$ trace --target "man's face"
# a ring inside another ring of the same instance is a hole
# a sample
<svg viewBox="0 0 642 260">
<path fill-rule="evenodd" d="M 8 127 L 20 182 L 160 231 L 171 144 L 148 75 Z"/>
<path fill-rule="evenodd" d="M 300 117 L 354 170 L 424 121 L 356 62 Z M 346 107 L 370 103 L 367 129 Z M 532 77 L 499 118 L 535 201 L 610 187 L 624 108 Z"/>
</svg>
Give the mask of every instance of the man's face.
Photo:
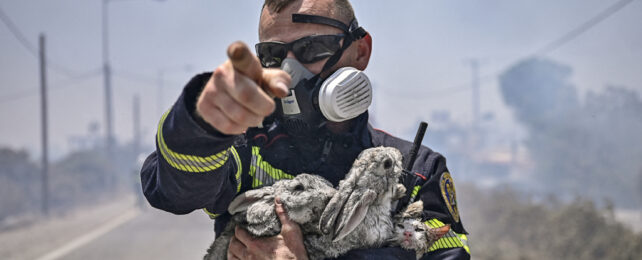
<svg viewBox="0 0 642 260">
<path fill-rule="evenodd" d="M 326 25 L 307 23 L 292 23 L 292 13 L 314 14 L 341 20 L 336 17 L 331 17 L 328 10 L 332 10 L 333 0 L 318 0 L 316 1 L 304 0 L 292 3 L 278 13 L 273 12 L 267 7 L 263 9 L 260 22 L 259 33 L 259 39 L 261 42 L 268 41 L 275 41 L 287 43 L 306 36 L 315 35 L 339 34 L 343 32 L 337 28 Z M 339 62 L 329 71 L 333 71 L 340 67 L 351 66 L 356 50 L 356 45 L 354 42 L 343 54 Z M 317 62 L 303 65 L 314 74 L 318 74 L 322 69 L 328 58 Z M 296 59 L 293 53 L 290 51 L 286 57 Z"/>
</svg>

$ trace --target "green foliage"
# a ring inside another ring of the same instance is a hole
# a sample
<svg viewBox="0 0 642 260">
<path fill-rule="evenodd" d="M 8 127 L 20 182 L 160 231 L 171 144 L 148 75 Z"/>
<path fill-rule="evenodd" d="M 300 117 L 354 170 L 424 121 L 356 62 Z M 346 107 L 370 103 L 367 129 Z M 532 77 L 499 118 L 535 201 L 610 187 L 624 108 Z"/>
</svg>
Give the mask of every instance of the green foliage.
<svg viewBox="0 0 642 260">
<path fill-rule="evenodd" d="M 599 210 L 590 200 L 578 198 L 568 203 L 559 202 L 555 197 L 550 197 L 544 201 L 538 202 L 513 190 L 506 188 L 489 191 L 482 191 L 471 185 L 460 185 L 460 204 L 466 227 L 470 233 L 471 249 L 475 259 L 637 259 L 642 253 L 642 235 L 634 233 L 619 223 L 614 222 L 612 206 Z"/>
</svg>

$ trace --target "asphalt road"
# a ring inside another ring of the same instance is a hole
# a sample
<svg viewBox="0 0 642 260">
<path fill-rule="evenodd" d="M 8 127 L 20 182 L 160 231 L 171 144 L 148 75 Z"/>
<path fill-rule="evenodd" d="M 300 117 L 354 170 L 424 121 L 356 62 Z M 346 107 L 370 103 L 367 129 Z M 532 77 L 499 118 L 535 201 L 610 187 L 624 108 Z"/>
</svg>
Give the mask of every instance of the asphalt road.
<svg viewBox="0 0 642 260">
<path fill-rule="evenodd" d="M 79 247 L 59 258 L 72 260 L 77 259 L 119 259 L 123 260 L 132 259 L 201 259 L 214 238 L 213 223 L 204 212 L 194 212 L 188 215 L 178 216 L 150 208 L 141 212 L 131 219 L 108 232 Z"/>
<path fill-rule="evenodd" d="M 197 211 L 187 215 L 179 216 L 151 208 L 141 210 L 134 208 L 131 200 L 121 200 L 108 204 L 102 204 L 92 208 L 86 208 L 64 216 L 59 216 L 46 220 L 38 220 L 24 227 L 8 230 L 0 230 L 0 259 L 19 260 L 23 259 L 36 260 L 81 259 L 86 260 L 99 259 L 153 259 L 157 260 L 170 259 L 201 259 L 214 238 L 213 223 L 203 212 Z M 619 219 L 628 224 L 641 223 L 642 215 L 640 211 L 618 211 L 615 215 L 621 215 Z M 640 232 L 642 228 L 639 224 L 636 231 Z"/>
</svg>

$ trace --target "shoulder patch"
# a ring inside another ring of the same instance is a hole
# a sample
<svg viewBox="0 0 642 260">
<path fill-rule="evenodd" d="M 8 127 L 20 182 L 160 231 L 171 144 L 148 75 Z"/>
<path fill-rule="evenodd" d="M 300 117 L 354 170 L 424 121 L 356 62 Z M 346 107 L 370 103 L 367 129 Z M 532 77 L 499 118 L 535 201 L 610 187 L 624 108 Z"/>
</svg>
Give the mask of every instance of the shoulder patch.
<svg viewBox="0 0 642 260">
<path fill-rule="evenodd" d="M 440 178 L 440 188 L 442 196 L 447 207 L 454 221 L 457 223 L 459 222 L 459 214 L 457 206 L 455 188 L 453 180 L 449 172 L 443 172 Z"/>
</svg>

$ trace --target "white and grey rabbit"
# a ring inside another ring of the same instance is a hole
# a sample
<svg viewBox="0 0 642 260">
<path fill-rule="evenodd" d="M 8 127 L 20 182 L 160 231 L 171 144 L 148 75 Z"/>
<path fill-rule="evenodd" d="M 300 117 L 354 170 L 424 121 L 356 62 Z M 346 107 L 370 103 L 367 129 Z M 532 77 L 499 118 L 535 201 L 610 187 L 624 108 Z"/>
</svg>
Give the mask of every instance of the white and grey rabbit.
<svg viewBox="0 0 642 260">
<path fill-rule="evenodd" d="M 251 234 L 257 237 L 273 236 L 278 234 L 281 229 L 281 224 L 275 211 L 274 198 L 278 196 L 290 219 L 300 225 L 304 236 L 308 234 L 320 234 L 318 227 L 319 218 L 329 200 L 336 192 L 331 183 L 318 175 L 300 174 L 289 180 L 280 180 L 270 186 L 248 191 L 236 197 L 231 203 L 227 209 L 233 217 L 221 234 L 213 243 L 207 252 L 204 260 L 226 259 L 230 240 L 234 234 L 234 229 L 236 225 L 243 227 Z"/>
<path fill-rule="evenodd" d="M 421 258 L 435 242 L 449 232 L 450 228 L 450 224 L 439 228 L 432 228 L 422 221 L 423 207 L 423 201 L 418 201 L 409 205 L 405 210 L 394 217 L 395 228 L 394 235 L 391 239 L 391 244 L 401 246 L 402 248 L 415 251 L 417 259 Z"/>
<path fill-rule="evenodd" d="M 381 247 L 385 242 L 390 240 L 393 234 L 392 218 L 390 212 L 393 201 L 403 197 L 405 189 L 398 181 L 401 171 L 402 155 L 396 148 L 376 147 L 361 152 L 350 171 L 340 183 L 338 192 L 324 179 L 316 175 L 300 174 L 292 180 L 280 180 L 272 186 L 246 192 L 232 201 L 228 210 L 233 216 L 220 237 L 216 239 L 204 259 L 225 259 L 228 245 L 233 234 L 234 226 L 238 224 L 256 236 L 274 236 L 280 231 L 280 223 L 274 211 L 274 195 L 278 194 L 291 219 L 301 225 L 305 245 L 309 258 L 313 260 L 337 257 L 353 249 Z M 293 190 L 305 190 L 298 194 Z M 284 199 L 287 195 L 291 199 Z"/>
<path fill-rule="evenodd" d="M 402 173 L 402 155 L 396 148 L 388 147 L 376 147 L 367 149 L 361 152 L 345 179 L 340 182 L 337 193 L 331 199 L 321 216 L 319 226 L 321 231 L 327 235 L 319 237 L 315 242 L 319 244 L 308 247 L 308 256 L 317 258 L 317 254 L 321 254 L 320 258 L 337 257 L 353 249 L 364 248 L 377 248 L 385 245 L 393 235 L 393 223 L 391 214 L 392 202 L 404 196 L 406 189 L 398 180 Z M 311 248 L 323 248 L 322 252 L 312 251 Z"/>
</svg>

